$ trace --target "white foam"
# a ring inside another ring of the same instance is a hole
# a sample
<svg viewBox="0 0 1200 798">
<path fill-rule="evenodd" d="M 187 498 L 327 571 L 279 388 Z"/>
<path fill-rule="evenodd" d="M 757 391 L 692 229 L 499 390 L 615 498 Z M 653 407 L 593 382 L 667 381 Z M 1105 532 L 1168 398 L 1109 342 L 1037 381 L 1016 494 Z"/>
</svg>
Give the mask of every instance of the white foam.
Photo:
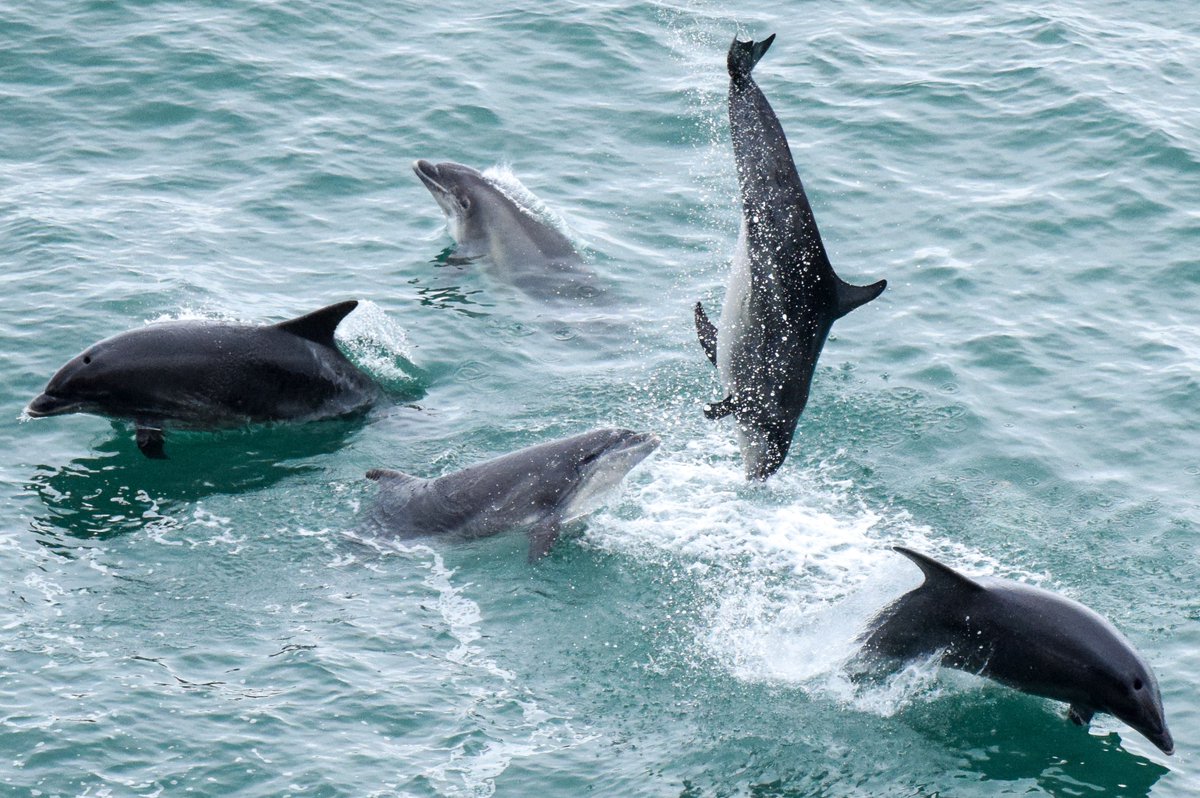
<svg viewBox="0 0 1200 798">
<path fill-rule="evenodd" d="M 579 744 L 595 737 L 577 733 L 569 721 L 542 710 L 512 672 L 501 667 L 486 654 L 479 642 L 483 637 L 479 627 L 482 617 L 479 605 L 463 593 L 470 584 L 456 585 L 453 579 L 455 571 L 446 567 L 439 553 L 423 545 L 407 547 L 397 543 L 399 550 L 429 558 L 423 563 L 429 572 L 424 584 L 438 593 L 436 606 L 457 645 L 446 654 L 446 660 L 457 666 L 476 669 L 493 678 L 463 682 L 468 703 L 479 709 L 500 704 L 515 704 L 521 708 L 522 724 L 514 728 L 492 728 L 484 744 L 460 742 L 450 749 L 448 759 L 426 769 L 423 775 L 438 786 L 441 794 L 453 796 L 489 796 L 495 793 L 495 781 L 516 758 L 533 757 Z"/>
<path fill-rule="evenodd" d="M 886 680 L 856 684 L 845 675 L 844 666 L 859 648 L 858 638 L 878 609 L 921 582 L 920 572 L 889 547 L 899 543 L 953 562 L 969 562 L 971 574 L 991 571 L 986 559 L 964 547 L 937 542 L 931 530 L 894 507 L 872 507 L 860 499 L 853 483 L 828 476 L 834 467 L 825 463 L 804 469 L 791 462 L 765 484 L 746 483 L 733 439 L 714 432 L 673 451 L 661 451 L 629 476 L 624 496 L 594 516 L 585 537 L 586 544 L 653 562 L 669 559 L 684 568 L 702 596 L 689 655 L 699 662 L 718 666 L 742 681 L 788 683 L 816 696 L 887 716 L 930 689 L 938 671 L 931 662 L 913 664 Z"/>
<path fill-rule="evenodd" d="M 372 301 L 362 299 L 357 307 L 338 327 L 335 337 L 355 363 L 389 386 L 401 387 L 418 381 L 420 370 L 414 359 L 413 348 L 404 329 Z"/>
<path fill-rule="evenodd" d="M 576 242 L 576 237 L 564 218 L 547 205 L 520 181 L 508 164 L 502 163 L 487 168 L 482 173 L 483 177 L 502 193 L 535 219 L 555 229 L 572 242 Z"/>
</svg>

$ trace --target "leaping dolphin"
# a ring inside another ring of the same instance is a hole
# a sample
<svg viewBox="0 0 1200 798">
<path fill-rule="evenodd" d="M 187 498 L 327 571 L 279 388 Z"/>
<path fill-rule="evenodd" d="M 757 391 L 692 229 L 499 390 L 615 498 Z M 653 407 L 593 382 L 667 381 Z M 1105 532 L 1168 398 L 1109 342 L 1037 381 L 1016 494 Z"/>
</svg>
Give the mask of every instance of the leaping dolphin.
<svg viewBox="0 0 1200 798">
<path fill-rule="evenodd" d="M 923 584 L 888 605 L 873 619 L 862 639 L 862 654 L 906 660 L 939 653 L 942 665 L 982 675 L 1023 691 L 1070 704 L 1069 717 L 1078 725 L 1086 725 L 1097 711 L 1112 714 L 1132 727 L 1169 755 L 1175 748 L 1165 718 L 1158 683 L 1148 663 L 1111 623 L 1084 605 L 1043 589 L 1005 579 L 966 576 L 927 556 L 897 545 L 894 549 L 915 563 L 925 575 Z"/>
<path fill-rule="evenodd" d="M 717 368 L 727 395 L 722 401 L 706 406 L 704 415 L 713 420 L 732 414 L 736 420 L 747 477 L 762 480 L 775 473 L 787 456 L 799 417 L 805 407 L 818 357 L 834 320 L 878 296 L 886 286 L 886 279 L 868 286 L 855 286 L 841 280 L 831 267 L 781 125 L 750 72 L 775 39 L 774 35 L 760 42 L 734 40 L 728 54 L 730 125 L 743 209 L 741 230 L 718 332 L 698 302 L 694 312 L 698 337 L 708 357 Z"/>
<path fill-rule="evenodd" d="M 457 244 L 453 256 L 466 261 L 485 257 L 515 286 L 528 293 L 541 297 L 589 297 L 598 293 L 594 275 L 587 269 L 574 245 L 562 232 L 536 216 L 535 212 L 517 201 L 492 180 L 474 168 L 453 162 L 434 163 L 422 159 L 414 162 L 413 169 L 445 214 L 449 232 Z"/>
<path fill-rule="evenodd" d="M 263 326 L 202 320 L 162 321 L 97 342 L 63 366 L 25 410 L 33 418 L 83 412 L 134 422 L 138 448 L 149 458 L 164 459 L 164 428 L 171 427 L 211 430 L 259 422 L 329 418 L 363 411 L 377 399 L 381 390 L 371 378 L 352 364 L 336 347 L 333 334 L 340 323 L 358 304 L 348 300 L 278 324 Z"/>
<path fill-rule="evenodd" d="M 385 469 L 367 471 L 367 478 L 380 482 L 379 498 L 370 512 L 370 519 L 381 532 L 403 538 L 448 534 L 459 538 L 478 538 L 527 527 L 530 539 L 529 560 L 535 560 L 547 554 L 564 524 L 588 510 L 591 499 L 619 483 L 625 474 L 656 449 L 660 442 L 656 435 L 622 429 L 599 429 L 583 434 L 533 446 L 431 480 Z"/>
</svg>

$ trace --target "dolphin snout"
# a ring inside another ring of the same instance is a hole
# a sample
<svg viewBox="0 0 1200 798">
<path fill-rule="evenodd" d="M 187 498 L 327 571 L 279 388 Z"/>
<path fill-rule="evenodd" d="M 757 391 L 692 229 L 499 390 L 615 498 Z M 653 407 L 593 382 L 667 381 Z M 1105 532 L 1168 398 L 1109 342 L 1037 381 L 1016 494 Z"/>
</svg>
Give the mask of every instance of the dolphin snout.
<svg viewBox="0 0 1200 798">
<path fill-rule="evenodd" d="M 1174 745 L 1172 735 L 1165 727 L 1160 734 L 1152 735 L 1148 735 L 1147 738 L 1166 754 L 1171 756 L 1174 752 Z"/>
<path fill-rule="evenodd" d="M 638 432 L 631 435 L 628 441 L 634 445 L 644 445 L 652 450 L 657 448 L 661 443 L 661 439 L 658 435 L 648 432 Z"/>
<path fill-rule="evenodd" d="M 412 167 L 417 176 L 424 182 L 429 183 L 431 182 L 436 183 L 438 171 L 436 165 L 429 161 L 424 159 L 418 159 L 413 162 Z"/>
<path fill-rule="evenodd" d="M 617 435 L 609 449 L 610 453 L 623 452 L 637 452 L 643 458 L 655 451 L 661 445 L 661 439 L 656 434 L 648 432 L 638 432 L 630 430 L 616 430 Z"/>
<path fill-rule="evenodd" d="M 70 401 L 53 395 L 49 393 L 42 393 L 29 403 L 25 411 L 26 415 L 33 418 L 41 418 L 73 412 L 74 403 Z"/>
</svg>

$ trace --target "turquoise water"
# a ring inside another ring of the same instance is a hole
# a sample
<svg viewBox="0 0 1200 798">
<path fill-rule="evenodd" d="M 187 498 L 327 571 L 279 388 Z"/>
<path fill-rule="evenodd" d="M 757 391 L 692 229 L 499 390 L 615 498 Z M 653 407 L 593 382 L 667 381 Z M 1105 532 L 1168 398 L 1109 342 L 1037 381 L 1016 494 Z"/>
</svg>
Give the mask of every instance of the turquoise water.
<svg viewBox="0 0 1200 798">
<path fill-rule="evenodd" d="M 597 4 L 227 3 L 35 3 L 0 8 L 0 365 L 3 369 L 0 474 L 0 782 L 8 795 L 629 796 L 1188 796 L 1200 791 L 1200 603 L 1196 600 L 1200 467 L 1200 21 L 1191 2 L 905 3 Z M 766 485 L 746 484 L 730 423 L 707 423 L 700 408 L 721 389 L 691 330 L 691 303 L 720 306 L 739 217 L 724 105 L 724 50 L 737 32 L 779 38 L 755 73 L 787 131 L 835 269 L 852 283 L 889 279 L 887 292 L 834 327 L 788 464 Z M 363 420 L 170 437 L 168 462 L 144 460 L 127 429 L 87 415 L 20 423 L 21 410 L 61 364 L 94 340 L 159 318 L 283 319 L 349 297 L 365 301 L 338 333 L 347 352 L 389 386 L 392 399 Z M 919 581 L 917 570 L 887 548 L 901 542 L 968 570 L 1031 581 L 1081 600 L 1112 619 L 1155 666 L 1178 751 L 1171 758 L 1107 715 L 1084 731 L 1065 721 L 1063 706 L 919 663 L 883 685 L 857 686 L 840 669 L 871 612 Z M 373 466 L 433 475 L 546 439 L 604 425 L 656 431 L 664 445 L 542 562 L 528 566 L 519 534 L 471 543 L 386 544 L 357 534 Z M 528 299 L 483 264 L 453 264 L 442 214 L 409 168 L 416 157 L 506 168 L 564 224 L 608 286 L 611 302 L 566 309 Z"/>
</svg>

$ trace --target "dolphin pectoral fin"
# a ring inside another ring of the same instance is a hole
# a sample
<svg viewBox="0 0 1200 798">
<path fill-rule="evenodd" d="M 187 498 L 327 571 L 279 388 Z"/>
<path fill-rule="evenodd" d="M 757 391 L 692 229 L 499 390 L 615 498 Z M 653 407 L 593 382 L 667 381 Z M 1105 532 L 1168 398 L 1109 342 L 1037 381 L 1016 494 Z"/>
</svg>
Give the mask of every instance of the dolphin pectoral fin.
<svg viewBox="0 0 1200 798">
<path fill-rule="evenodd" d="M 735 404 L 732 396 L 728 396 L 724 399 L 715 403 L 707 403 L 704 408 L 704 414 L 707 419 L 712 420 L 717 420 L 732 414 L 735 408 Z"/>
<path fill-rule="evenodd" d="M 694 321 L 699 341 L 711 363 L 717 367 L 717 329 L 708 318 L 700 302 L 698 301 L 694 307 Z"/>
<path fill-rule="evenodd" d="M 1068 711 L 1068 717 L 1075 725 L 1082 726 L 1087 726 L 1093 717 L 1094 712 L 1091 708 L 1083 707 L 1072 704 Z"/>
<path fill-rule="evenodd" d="M 136 429 L 136 442 L 139 449 L 148 459 L 168 459 L 164 449 L 165 436 L 162 429 L 138 425 Z"/>
<path fill-rule="evenodd" d="M 887 280 L 882 280 L 867 286 L 852 285 L 839 279 L 836 284 L 837 300 L 836 317 L 840 318 L 858 307 L 871 301 L 880 295 L 887 286 Z"/>
<path fill-rule="evenodd" d="M 528 554 L 528 562 L 533 563 L 547 555 L 560 534 L 563 521 L 559 516 L 553 515 L 532 527 L 529 531 L 530 544 Z"/>
</svg>

